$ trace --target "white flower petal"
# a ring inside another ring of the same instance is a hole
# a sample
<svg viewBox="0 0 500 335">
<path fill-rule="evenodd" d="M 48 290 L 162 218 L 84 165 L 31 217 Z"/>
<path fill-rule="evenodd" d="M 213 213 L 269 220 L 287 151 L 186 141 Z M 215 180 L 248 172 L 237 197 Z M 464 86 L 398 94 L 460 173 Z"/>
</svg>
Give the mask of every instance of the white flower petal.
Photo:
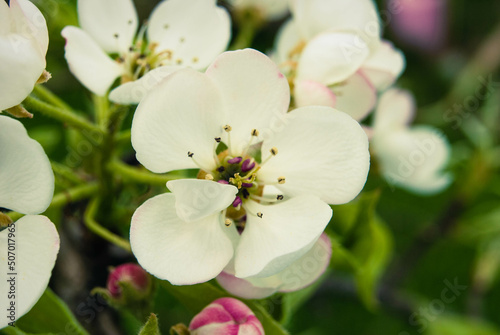
<svg viewBox="0 0 500 335">
<path fill-rule="evenodd" d="M 334 32 L 327 32 L 319 35 L 309 42 L 302 52 L 297 70 L 297 80 L 311 80 L 319 82 L 327 86 L 344 81 L 356 72 L 361 66 L 367 58 L 369 54 L 368 46 L 360 38 L 353 34 Z"/>
<path fill-rule="evenodd" d="M 104 96 L 117 78 L 124 73 L 124 68 L 116 62 L 111 59 L 85 31 L 76 27 L 68 26 L 62 30 L 62 36 L 66 39 L 65 56 L 71 71 L 76 78 L 86 87 L 94 93 L 100 96 Z"/>
<path fill-rule="evenodd" d="M 244 149 L 250 139 L 252 129 L 260 130 L 261 136 L 274 127 L 281 122 L 288 109 L 290 97 L 290 91 L 288 81 L 281 73 L 276 65 L 265 55 L 253 49 L 246 49 L 237 51 L 227 52 L 218 57 L 205 73 L 220 89 L 227 118 L 227 122 L 232 128 L 231 135 L 231 144 L 234 152 L 238 153 Z"/>
<path fill-rule="evenodd" d="M 112 53 L 126 52 L 132 44 L 138 25 L 138 17 L 132 0 L 78 0 L 78 13 L 80 25 L 105 52 Z"/>
<path fill-rule="evenodd" d="M 293 19 L 290 19 L 282 25 L 278 33 L 276 40 L 276 53 L 278 65 L 284 62 L 290 58 L 290 54 L 299 44 L 303 39 L 296 23 Z"/>
<path fill-rule="evenodd" d="M 383 41 L 372 56 L 366 60 L 362 67 L 362 71 L 379 91 L 383 91 L 392 85 L 401 74 L 405 67 L 405 59 L 403 53 L 399 50 L 393 47 L 392 43 L 385 41 Z"/>
<path fill-rule="evenodd" d="M 217 6 L 215 0 L 193 0 L 189 1 L 181 0 L 168 0 L 160 3 L 151 14 L 148 31 L 149 42 L 158 43 L 158 50 L 171 50 L 175 61 L 197 69 L 204 69 L 221 53 L 226 49 L 231 35 L 231 25 L 229 15 L 225 9 Z"/>
<path fill-rule="evenodd" d="M 334 90 L 337 94 L 337 99 L 335 107 L 337 109 L 348 114 L 356 120 L 362 120 L 372 111 L 376 104 L 377 98 L 377 93 L 375 88 L 360 70 L 341 84 L 338 88 L 334 88 Z"/>
<path fill-rule="evenodd" d="M 175 196 L 171 194 L 164 194 L 151 198 L 137 209 L 132 218 L 130 238 L 133 253 L 142 267 L 156 277 L 170 282 L 175 285 L 189 285 L 207 281 L 217 276 L 233 257 L 233 247 L 230 239 L 226 233 L 227 228 L 222 222 L 220 214 L 213 215 L 198 221 L 187 223 L 177 217 L 175 206 Z"/>
<path fill-rule="evenodd" d="M 3 298 L 0 301 L 0 308 L 5 312 L 9 306 L 10 301 L 7 297 L 10 290 L 10 285 L 8 281 L 11 277 L 8 273 L 7 268 L 8 257 L 7 253 L 9 242 L 15 241 L 15 250 L 16 258 L 15 263 L 16 283 L 16 318 L 20 318 L 24 314 L 28 313 L 42 295 L 48 285 L 52 270 L 54 266 L 59 249 L 59 237 L 56 229 L 53 223 L 47 218 L 43 216 L 36 216 L 28 215 L 18 220 L 15 224 L 15 237 L 8 239 L 9 230 L 0 231 L 0 248 L 5 251 L 0 254 L 0 263 L 5 266 L 5 270 L 0 272 L 0 293 Z M 9 321 L 4 315 L 0 320 L 0 329 L 6 326 Z"/>
<path fill-rule="evenodd" d="M 278 178 L 282 176 L 286 178 L 285 183 L 276 186 L 286 194 L 292 196 L 304 194 L 310 194 L 318 196 L 324 201 L 330 204 L 340 204 L 348 202 L 354 198 L 364 186 L 369 168 L 369 157 L 367 136 L 359 124 L 347 114 L 328 107 L 311 106 L 297 109 L 289 113 L 284 121 L 285 127 L 264 141 L 262 148 L 262 159 L 266 160 L 270 154 L 270 149 L 275 146 L 278 150 L 278 154 L 263 165 L 258 173 L 259 181 L 266 183 L 276 183 Z"/>
<path fill-rule="evenodd" d="M 294 91 L 294 100 L 297 107 L 310 106 L 324 106 L 335 107 L 337 101 L 337 97 L 330 88 L 318 82 L 310 80 L 299 80 L 295 82 Z"/>
<path fill-rule="evenodd" d="M 232 294 L 245 299 L 262 299 L 267 297 L 278 291 L 283 292 L 291 292 L 299 290 L 308 286 L 315 282 L 325 271 L 330 261 L 331 253 L 331 242 L 327 235 L 323 233 L 313 247 L 299 259 L 282 271 L 270 277 L 260 278 L 238 278 L 230 273 L 223 271 L 217 278 L 218 283 L 226 290 Z"/>
<path fill-rule="evenodd" d="M 414 118 L 416 104 L 413 95 L 407 91 L 398 89 L 390 89 L 381 96 L 374 117 L 374 131 L 381 132 L 388 129 L 390 132 L 394 129 L 403 128 L 407 126 Z"/>
<path fill-rule="evenodd" d="M 390 132 L 386 129 L 381 133 L 375 133 L 373 140 L 373 149 L 379 161 L 381 171 L 387 180 L 389 184 L 399 186 L 420 194 L 430 194 L 438 192 L 449 186 L 452 180 L 451 175 L 443 171 L 448 162 L 450 154 L 449 144 L 443 134 L 436 129 L 424 126 L 421 126 L 410 129 L 403 129 Z"/>
<path fill-rule="evenodd" d="M 236 251 L 235 262 L 235 273 L 237 277 L 242 278 L 253 276 L 264 277 L 269 277 L 283 270 L 306 253 L 318 239 L 331 218 L 332 212 L 331 208 L 317 197 L 305 195 L 296 197 L 278 204 L 267 206 L 251 201 L 244 204 L 247 212 L 247 221 Z M 258 217 L 256 213 L 261 213 L 263 217 Z"/>
<path fill-rule="evenodd" d="M 180 66 L 162 66 L 151 71 L 137 80 L 123 84 L 112 90 L 109 95 L 109 99 L 113 102 L 126 105 L 129 104 L 138 104 L 147 94 L 147 93 L 169 75 L 179 70 L 185 68 Z"/>
<path fill-rule="evenodd" d="M 210 215 L 221 212 L 232 204 L 239 190 L 235 186 L 217 183 L 213 181 L 196 179 L 181 179 L 167 182 L 167 186 L 171 192 L 175 195 L 176 203 L 176 212 L 179 218 L 186 222 L 190 222 L 197 221 Z"/>
<path fill-rule="evenodd" d="M 25 214 L 36 214 L 44 212 L 47 208 L 52 200 L 54 189 L 54 177 L 49 160 L 40 144 L 29 137 L 23 125 L 18 121 L 6 116 L 0 116 L 0 157 L 3 157 L 0 161 L 0 207 L 7 208 Z"/>
<path fill-rule="evenodd" d="M 17 5 L 19 5 L 23 12 L 26 19 L 29 21 L 30 25 L 23 25 L 21 33 L 26 36 L 29 35 L 31 39 L 35 40 L 38 44 L 40 48 L 40 52 L 43 57 L 45 57 L 48 48 L 49 40 L 48 30 L 45 18 L 38 8 L 29 0 L 11 0 L 11 8 Z"/>
<path fill-rule="evenodd" d="M 0 24 L 0 36 L 5 35 L 11 31 L 11 15 L 9 5 L 4 1 L 5 2 L 0 2 L 0 19 L 1 17 Z"/>
<path fill-rule="evenodd" d="M 327 30 L 331 30 L 356 33 L 359 36 L 373 49 L 378 45 L 380 37 L 380 24 L 376 8 L 373 0 L 334 0 L 292 0 L 291 4 L 291 8 L 294 18 L 297 22 L 303 34 L 309 39 Z"/>
<path fill-rule="evenodd" d="M 199 168 L 193 160 L 188 157 L 188 152 L 192 152 L 195 160 L 205 169 L 209 171 L 215 169 L 214 150 L 214 138 L 220 136 L 224 122 L 224 115 L 219 91 L 212 81 L 203 74 L 187 68 L 170 75 L 152 90 L 140 103 L 135 113 L 132 125 L 132 144 L 137 153 L 137 158 L 145 167 L 154 172 L 161 173 L 179 169 Z"/>
</svg>

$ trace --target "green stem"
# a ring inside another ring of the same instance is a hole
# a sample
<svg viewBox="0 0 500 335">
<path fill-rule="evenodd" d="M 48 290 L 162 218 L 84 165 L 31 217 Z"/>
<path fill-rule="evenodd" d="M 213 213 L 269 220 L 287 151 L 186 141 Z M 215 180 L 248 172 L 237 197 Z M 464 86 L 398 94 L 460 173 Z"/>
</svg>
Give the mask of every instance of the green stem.
<svg viewBox="0 0 500 335">
<path fill-rule="evenodd" d="M 56 95 L 47 88 L 46 86 L 42 85 L 36 85 L 33 91 L 34 94 L 42 100 L 43 100 L 59 108 L 67 110 L 71 110 L 71 107 Z"/>
<path fill-rule="evenodd" d="M 104 129 L 108 128 L 109 124 L 109 102 L 107 98 L 108 97 L 102 97 L 95 95 L 94 94 L 92 98 L 94 103 L 97 123 L 98 123 L 100 127 Z"/>
<path fill-rule="evenodd" d="M 112 170 L 114 173 L 118 174 L 127 180 L 132 181 L 139 183 L 143 183 L 156 185 L 160 185 L 164 186 L 168 181 L 182 178 L 182 176 L 178 174 L 168 174 L 164 175 L 156 174 L 151 173 L 145 170 L 130 166 L 118 160 L 112 160 L 108 165 L 108 169 Z"/>
<path fill-rule="evenodd" d="M 40 100 L 31 96 L 29 96 L 23 101 L 23 105 L 29 110 L 35 110 L 55 119 L 59 120 L 72 126 L 77 128 L 84 129 L 100 133 L 104 133 L 103 129 L 95 125 L 84 118 L 74 113 L 73 111 L 59 108 L 47 103 Z"/>
<path fill-rule="evenodd" d="M 116 136 L 116 142 L 119 144 L 131 143 L 131 131 L 130 129 L 119 132 Z"/>
<path fill-rule="evenodd" d="M 263 24 L 263 21 L 257 11 L 248 10 L 237 14 L 238 29 L 238 33 L 229 50 L 235 50 L 247 48 L 251 46 L 257 32 Z"/>
<path fill-rule="evenodd" d="M 55 174 L 60 176 L 66 180 L 71 182 L 74 184 L 82 184 L 84 181 L 71 169 L 65 165 L 55 162 L 51 162 L 51 165 L 53 170 Z"/>
<path fill-rule="evenodd" d="M 123 238 L 119 236 L 114 234 L 102 226 L 94 219 L 100 204 L 99 198 L 95 198 L 91 200 L 91 201 L 84 215 L 84 221 L 89 230 L 106 240 L 118 246 L 127 251 L 131 252 L 131 247 L 129 242 Z"/>
<path fill-rule="evenodd" d="M 50 205 L 49 209 L 63 206 L 73 202 L 79 201 L 90 197 L 94 195 L 98 192 L 98 184 L 95 182 L 73 188 L 59 193 L 54 196 Z M 9 212 L 8 215 L 13 221 L 16 221 L 25 215 L 17 212 Z"/>
</svg>

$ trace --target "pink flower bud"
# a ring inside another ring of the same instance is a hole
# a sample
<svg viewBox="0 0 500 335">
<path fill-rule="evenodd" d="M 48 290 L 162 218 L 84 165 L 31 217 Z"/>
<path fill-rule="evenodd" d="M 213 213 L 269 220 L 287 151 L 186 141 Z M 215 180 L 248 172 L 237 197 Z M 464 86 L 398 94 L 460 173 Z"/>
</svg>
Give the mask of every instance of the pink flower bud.
<svg viewBox="0 0 500 335">
<path fill-rule="evenodd" d="M 137 295 L 147 295 L 149 292 L 152 284 L 151 279 L 147 272 L 138 265 L 136 264 L 128 263 L 116 267 L 110 274 L 107 283 L 107 288 L 111 296 L 116 299 L 120 299 L 123 292 L 120 283 L 127 284 L 136 291 Z"/>
<path fill-rule="evenodd" d="M 216 300 L 206 307 L 192 319 L 189 328 L 191 331 L 191 335 L 218 335 L 216 334 L 233 335 L 243 334 L 250 335 L 265 335 L 264 330 L 262 325 L 250 308 L 240 301 L 232 298 L 222 298 Z"/>
</svg>

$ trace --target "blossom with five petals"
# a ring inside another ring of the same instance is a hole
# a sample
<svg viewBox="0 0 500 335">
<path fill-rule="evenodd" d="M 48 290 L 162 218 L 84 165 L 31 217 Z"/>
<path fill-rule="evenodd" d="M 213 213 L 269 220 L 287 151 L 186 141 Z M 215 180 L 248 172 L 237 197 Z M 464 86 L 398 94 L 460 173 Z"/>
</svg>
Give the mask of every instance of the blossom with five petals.
<svg viewBox="0 0 500 335">
<path fill-rule="evenodd" d="M 0 48 L 1 52 L 0 57 L 0 111 L 8 109 L 18 105 L 30 94 L 46 67 L 46 56 L 49 40 L 46 22 L 43 16 L 36 6 L 28 0 L 10 0 L 10 6 L 4 1 L 0 1 Z"/>
<path fill-rule="evenodd" d="M 26 215 L 9 228 L 0 231 L 0 250 L 5 250 L 0 255 L 1 264 L 9 267 L 10 271 L 1 271 L 0 276 L 0 294 L 2 298 L 0 304 L 1 309 L 5 311 L 9 308 L 11 300 L 7 299 L 10 288 L 9 280 L 11 276 L 10 272 L 16 273 L 16 308 L 15 317 L 19 318 L 31 309 L 43 293 L 48 284 L 55 262 L 59 248 L 59 236 L 54 225 L 47 217 L 38 215 Z M 49 161 L 40 144 L 29 138 L 25 129 L 20 122 L 5 116 L 0 116 L 0 207 L 10 209 L 27 214 L 37 214 L 43 212 L 49 205 L 53 195 L 54 185 L 54 178 Z M 4 327 L 13 320 L 3 316 L 0 320 L 0 328 Z M 7 263 L 13 259 L 8 257 L 7 250 L 12 250 L 15 254 L 15 263 Z"/>
<path fill-rule="evenodd" d="M 381 172 L 389 183 L 419 194 L 431 194 L 439 192 L 448 186 L 452 180 L 451 174 L 443 171 L 448 162 L 450 154 L 449 143 L 441 132 L 433 127 L 420 125 L 412 127 L 409 126 L 414 117 L 415 103 L 412 95 L 404 90 L 392 89 L 383 94 L 374 115 L 374 122 L 371 141 L 374 154 L 379 162 Z"/>
<path fill-rule="evenodd" d="M 332 212 L 328 204 L 341 204 L 352 200 L 363 188 L 369 168 L 368 142 L 366 135 L 358 123 L 346 114 L 328 107 L 304 107 L 287 113 L 290 99 L 288 82 L 271 60 L 258 51 L 248 49 L 220 54 L 204 75 L 189 68 L 176 72 L 149 93 L 137 108 L 132 125 L 132 143 L 139 161 L 152 172 L 161 173 L 182 169 L 199 169 L 198 178 L 169 181 L 166 186 L 173 192 L 153 197 L 138 208 L 132 219 L 130 236 L 132 249 L 142 267 L 154 275 L 175 284 L 193 284 L 213 279 L 234 259 L 234 272 L 237 277 L 268 277 L 278 273 L 300 258 L 312 248 L 330 220 Z M 268 186 L 276 186 L 282 193 L 269 199 L 263 191 Z"/>
<path fill-rule="evenodd" d="M 230 38 L 230 19 L 226 10 L 216 5 L 216 1 L 196 0 L 192 1 L 178 0 L 164 0 L 152 12 L 148 22 L 136 35 L 138 24 L 138 17 L 132 0 L 78 0 L 78 14 L 81 28 L 70 26 L 64 28 L 62 34 L 66 39 L 65 55 L 71 71 L 85 87 L 97 95 L 104 96 L 112 86 L 116 79 L 120 77 L 122 85 L 110 95 L 110 99 L 119 103 L 138 103 L 147 91 L 167 75 L 183 67 L 189 67 L 199 70 L 205 69 L 219 53 L 225 50 Z"/>
<path fill-rule="evenodd" d="M 296 106 L 322 105 L 334 107 L 347 113 L 357 120 L 362 120 L 375 106 L 377 98 L 377 90 L 384 90 L 390 86 L 404 69 L 404 59 L 402 53 L 394 48 L 389 42 L 380 39 L 380 23 L 373 0 L 294 0 L 291 7 L 292 17 L 281 29 L 276 45 L 276 57 L 290 81 Z"/>
</svg>

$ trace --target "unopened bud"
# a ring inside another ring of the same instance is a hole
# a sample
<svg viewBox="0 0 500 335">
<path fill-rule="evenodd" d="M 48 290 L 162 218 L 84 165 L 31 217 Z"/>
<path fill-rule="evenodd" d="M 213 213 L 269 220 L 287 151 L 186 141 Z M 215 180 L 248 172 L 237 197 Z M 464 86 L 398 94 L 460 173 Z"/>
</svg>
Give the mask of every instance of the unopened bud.
<svg viewBox="0 0 500 335">
<path fill-rule="evenodd" d="M 191 335 L 227 334 L 264 335 L 264 330 L 261 323 L 249 307 L 239 300 L 232 298 L 222 298 L 216 300 L 206 307 L 197 315 L 193 318 L 190 324 Z"/>
<path fill-rule="evenodd" d="M 129 295 L 134 295 L 134 298 L 140 299 L 140 298 L 148 296 L 151 290 L 152 285 L 152 281 L 148 273 L 138 265 L 130 263 L 119 266 L 112 270 L 108 278 L 107 284 L 107 288 L 112 298 L 117 299 L 121 299 L 124 294 Z"/>
</svg>

